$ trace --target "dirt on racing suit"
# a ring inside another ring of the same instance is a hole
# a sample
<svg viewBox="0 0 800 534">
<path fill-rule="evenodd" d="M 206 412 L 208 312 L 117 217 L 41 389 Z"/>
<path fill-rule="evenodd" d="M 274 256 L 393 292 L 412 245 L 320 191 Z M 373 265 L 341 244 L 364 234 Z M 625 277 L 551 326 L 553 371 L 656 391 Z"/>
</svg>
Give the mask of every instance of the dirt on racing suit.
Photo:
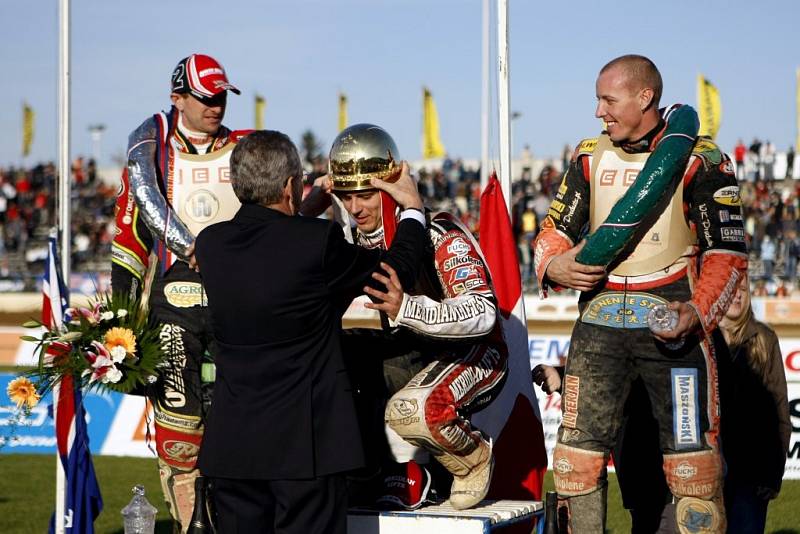
<svg viewBox="0 0 800 534">
<path fill-rule="evenodd" d="M 200 155 L 179 126 L 178 111 L 173 107 L 168 113 L 162 112 L 149 118 L 131 134 L 129 141 L 129 167 L 123 173 L 116 209 L 116 232 L 112 247 L 112 289 L 132 296 L 149 295 L 150 319 L 160 326 L 160 338 L 168 360 L 150 394 L 155 416 L 155 437 L 163 490 L 173 517 L 187 530 L 194 503 L 194 479 L 198 473 L 195 466 L 202 437 L 204 416 L 210 401 L 213 377 L 201 378 L 204 359 L 215 354 L 209 312 L 199 274 L 190 269 L 186 261 L 186 248 L 204 226 L 230 218 L 240 205 L 232 191 L 229 174 L 229 158 L 234 145 L 247 131 L 233 132 L 222 126 L 204 153 Z M 151 286 L 145 288 L 148 268 L 156 270 Z"/>
<path fill-rule="evenodd" d="M 471 426 L 468 416 L 487 405 L 501 391 L 506 375 L 508 354 L 496 316 L 496 302 L 488 271 L 478 245 L 469 232 L 451 214 L 439 213 L 431 217 L 428 229 L 431 245 L 431 261 L 424 266 L 414 290 L 406 293 L 396 319 L 387 323 L 389 328 L 403 327 L 427 340 L 434 341 L 434 348 L 422 351 L 432 354 L 427 365 L 390 398 L 386 406 L 385 418 L 386 424 L 406 441 L 430 452 L 454 475 L 472 469 L 479 446 L 487 450 L 488 443 L 481 433 Z M 357 233 L 357 242 L 363 246 L 385 246 L 382 228 L 372 234 Z"/>
<path fill-rule="evenodd" d="M 684 174 L 662 211 L 652 214 L 622 258 L 610 266 L 608 278 L 596 289 L 579 295 L 579 318 L 573 330 L 562 395 L 562 421 L 553 460 L 555 482 L 560 498 L 565 500 L 572 532 L 602 532 L 605 519 L 605 468 L 618 431 L 624 404 L 633 380 L 641 375 L 659 424 L 659 436 L 667 481 L 674 498 L 676 518 L 683 531 L 703 532 L 724 531 L 724 509 L 720 501 L 723 464 L 719 448 L 719 411 L 716 363 L 710 335 L 726 311 L 741 277 L 746 273 L 747 259 L 738 187 L 731 161 L 711 141 L 701 138 L 696 143 Z M 543 298 L 553 286 L 545 275 L 550 260 L 578 244 L 584 234 L 599 227 L 615 203 L 633 182 L 662 135 L 664 121 L 639 142 L 615 147 L 606 134 L 579 143 L 534 245 L 534 263 Z M 652 306 L 676 300 L 688 302 L 697 312 L 703 331 L 687 338 L 681 349 L 671 351 L 651 335 L 645 319 Z"/>
</svg>

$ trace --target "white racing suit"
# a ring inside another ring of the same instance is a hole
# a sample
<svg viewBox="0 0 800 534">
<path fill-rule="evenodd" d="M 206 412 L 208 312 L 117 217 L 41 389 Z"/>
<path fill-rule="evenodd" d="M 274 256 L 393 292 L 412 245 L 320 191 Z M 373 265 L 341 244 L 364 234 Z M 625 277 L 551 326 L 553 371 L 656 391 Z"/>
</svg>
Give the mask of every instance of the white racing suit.
<svg viewBox="0 0 800 534">
<path fill-rule="evenodd" d="M 430 260 L 423 268 L 415 288 L 405 294 L 398 316 L 383 326 L 390 328 L 403 327 L 428 341 L 434 341 L 434 350 L 426 350 L 431 361 L 387 401 L 385 421 L 390 429 L 408 442 L 429 451 L 453 474 L 458 475 L 474 466 L 477 449 L 490 450 L 485 437 L 470 424 L 468 416 L 487 405 L 501 391 L 506 375 L 508 354 L 496 316 L 496 303 L 487 267 L 477 244 L 469 232 L 448 213 L 440 213 L 431 217 L 428 229 L 431 245 Z M 384 241 L 381 229 L 371 235 L 357 234 L 357 242 L 365 247 L 383 246 Z"/>
</svg>

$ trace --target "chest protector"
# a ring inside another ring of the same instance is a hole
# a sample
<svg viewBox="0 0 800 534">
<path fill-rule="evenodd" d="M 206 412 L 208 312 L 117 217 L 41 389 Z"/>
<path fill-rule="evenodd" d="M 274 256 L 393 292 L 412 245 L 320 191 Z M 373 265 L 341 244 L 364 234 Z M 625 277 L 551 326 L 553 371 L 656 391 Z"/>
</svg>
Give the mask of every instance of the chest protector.
<svg viewBox="0 0 800 534">
<path fill-rule="evenodd" d="M 643 235 L 635 248 L 610 274 L 621 276 L 636 276 L 649 274 L 665 269 L 677 262 L 687 249 L 696 239 L 688 225 L 683 210 L 683 181 L 681 179 L 669 203 L 655 223 Z M 605 220 L 615 204 L 627 191 L 643 168 L 650 153 L 630 154 L 614 146 L 606 134 L 599 138 L 592 157 L 590 185 L 591 194 L 590 207 L 590 228 L 593 233 Z"/>
<path fill-rule="evenodd" d="M 191 154 L 175 151 L 171 169 L 172 177 L 168 193 L 169 199 L 179 218 L 195 236 L 207 226 L 232 219 L 241 205 L 233 190 L 230 179 L 230 155 L 236 143 L 229 143 L 219 150 L 205 154 Z"/>
</svg>

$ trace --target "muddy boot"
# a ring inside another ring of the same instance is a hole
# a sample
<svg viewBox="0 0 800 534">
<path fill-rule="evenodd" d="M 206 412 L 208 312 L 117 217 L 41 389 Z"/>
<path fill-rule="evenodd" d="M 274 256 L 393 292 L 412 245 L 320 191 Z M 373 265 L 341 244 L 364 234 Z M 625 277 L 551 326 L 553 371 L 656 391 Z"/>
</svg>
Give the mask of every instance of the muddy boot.
<svg viewBox="0 0 800 534">
<path fill-rule="evenodd" d="M 491 480 L 494 463 L 491 443 L 482 440 L 475 450 L 464 456 L 445 454 L 437 455 L 436 459 L 452 474 L 454 479 L 451 488 L 449 502 L 456 510 L 464 510 L 475 506 L 483 500 L 488 492 Z"/>
</svg>

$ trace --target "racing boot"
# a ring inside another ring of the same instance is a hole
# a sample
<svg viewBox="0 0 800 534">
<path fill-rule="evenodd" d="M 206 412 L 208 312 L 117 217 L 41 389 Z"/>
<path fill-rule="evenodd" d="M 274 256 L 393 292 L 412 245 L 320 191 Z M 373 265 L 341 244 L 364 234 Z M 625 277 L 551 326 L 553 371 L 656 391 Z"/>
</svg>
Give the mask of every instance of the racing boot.
<svg viewBox="0 0 800 534">
<path fill-rule="evenodd" d="M 481 441 L 478 446 L 469 454 L 462 456 L 446 453 L 435 456 L 437 460 L 452 474 L 454 479 L 451 488 L 449 503 L 457 510 L 464 510 L 475 506 L 483 500 L 488 492 L 494 466 L 494 459 L 491 442 Z"/>
</svg>

